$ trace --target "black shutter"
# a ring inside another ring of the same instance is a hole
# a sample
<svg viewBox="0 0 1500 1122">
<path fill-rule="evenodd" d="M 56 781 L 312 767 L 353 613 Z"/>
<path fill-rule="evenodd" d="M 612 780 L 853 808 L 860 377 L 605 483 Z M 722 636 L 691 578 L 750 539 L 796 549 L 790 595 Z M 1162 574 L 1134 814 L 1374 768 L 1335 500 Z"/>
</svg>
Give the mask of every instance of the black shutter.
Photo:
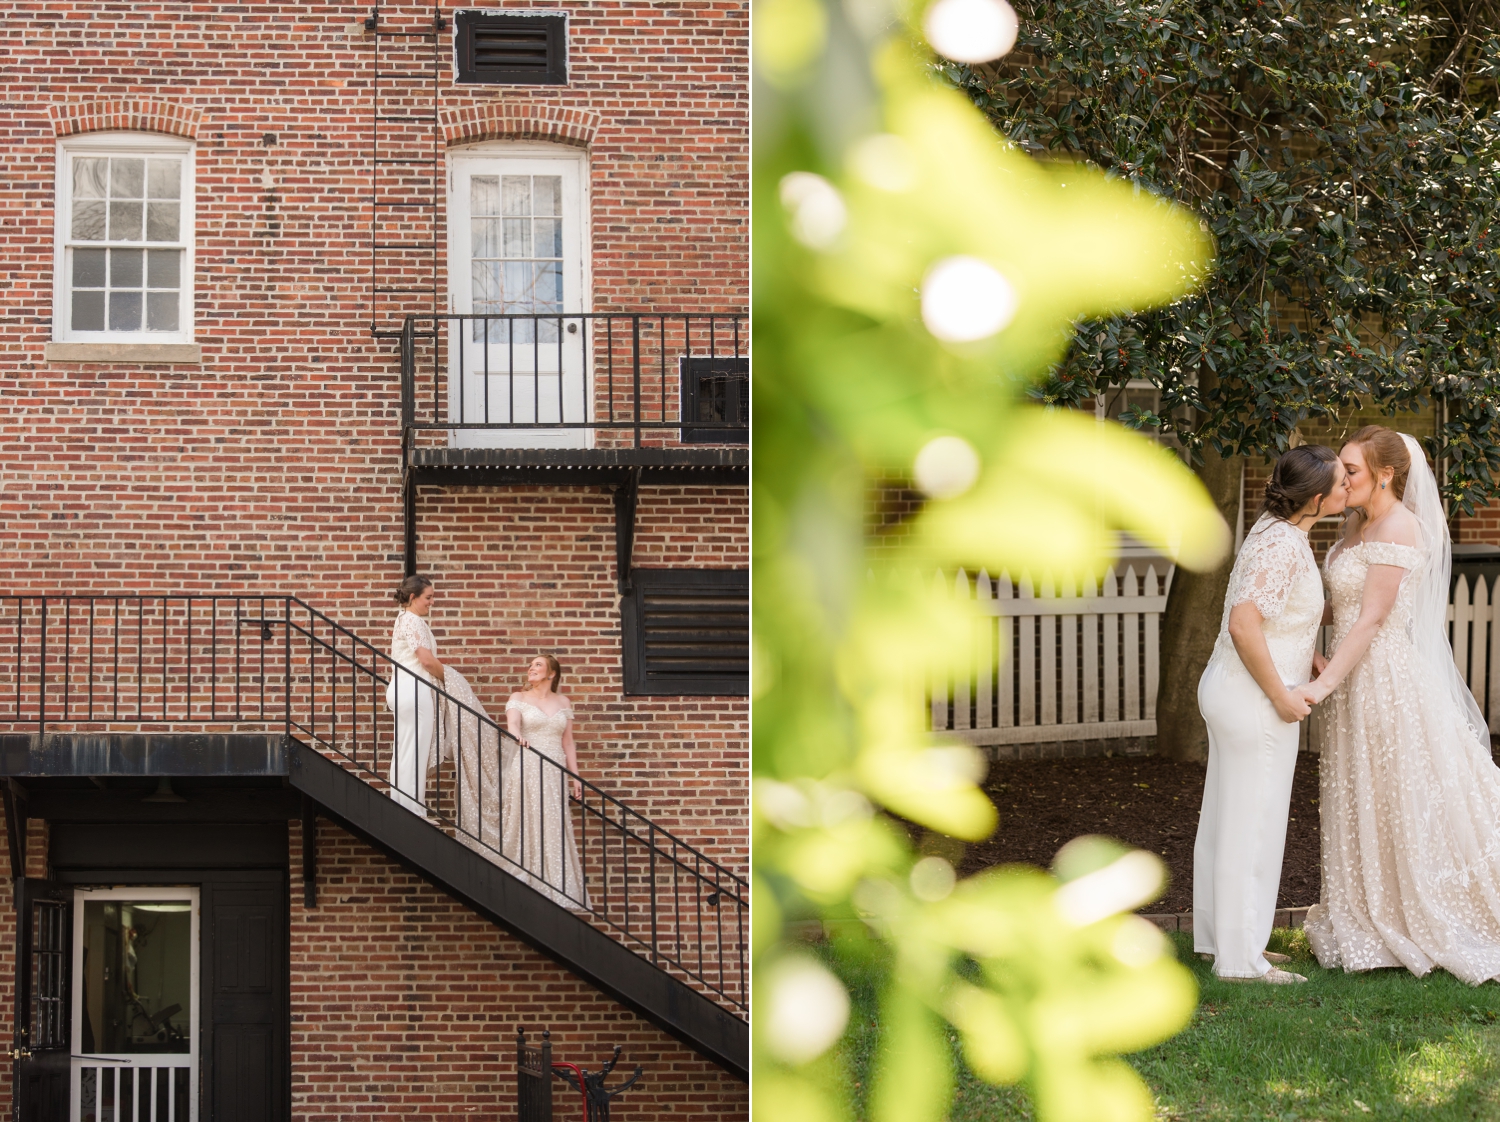
<svg viewBox="0 0 1500 1122">
<path fill-rule="evenodd" d="M 680 360 L 682 388 L 682 422 L 681 439 L 684 443 L 748 444 L 749 400 L 749 378 L 748 357 L 722 357 L 685 357 Z"/>
<path fill-rule="evenodd" d="M 67 1117 L 70 1093 L 72 937 L 72 893 L 65 887 L 50 881 L 26 879 L 16 880 L 17 927 L 14 1089 L 16 1122 L 46 1122 Z"/>
<path fill-rule="evenodd" d="M 458 82 L 464 83 L 499 84 L 566 84 L 566 17 L 560 15 L 530 16 L 515 14 L 501 15 L 461 10 L 455 16 L 455 44 Z"/>
<path fill-rule="evenodd" d="M 631 591 L 622 600 L 623 652 L 626 695 L 743 696 L 748 694 L 749 631 L 748 574 L 745 570 L 693 570 L 631 569 Z"/>
</svg>

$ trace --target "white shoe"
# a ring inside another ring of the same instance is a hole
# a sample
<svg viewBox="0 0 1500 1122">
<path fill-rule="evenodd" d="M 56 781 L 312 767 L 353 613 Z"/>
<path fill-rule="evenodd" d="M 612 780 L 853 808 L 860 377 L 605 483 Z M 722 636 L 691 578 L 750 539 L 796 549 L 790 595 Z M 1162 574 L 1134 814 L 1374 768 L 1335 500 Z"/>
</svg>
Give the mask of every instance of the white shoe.
<svg viewBox="0 0 1500 1122">
<path fill-rule="evenodd" d="M 1272 967 L 1267 973 L 1257 978 L 1220 977 L 1220 981 L 1239 983 L 1256 983 L 1280 985 L 1305 983 L 1309 980 L 1302 975 Z"/>
<path fill-rule="evenodd" d="M 1261 954 L 1268 962 L 1274 965 L 1285 963 L 1291 961 L 1290 957 L 1286 955 L 1274 952 L 1265 951 Z"/>
</svg>

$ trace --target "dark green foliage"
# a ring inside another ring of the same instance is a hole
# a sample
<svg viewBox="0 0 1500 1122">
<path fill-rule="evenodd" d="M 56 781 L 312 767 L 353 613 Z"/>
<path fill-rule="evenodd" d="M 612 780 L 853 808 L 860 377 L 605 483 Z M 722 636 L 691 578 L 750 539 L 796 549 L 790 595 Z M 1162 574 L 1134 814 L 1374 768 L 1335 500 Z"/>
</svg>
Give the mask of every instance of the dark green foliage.
<svg viewBox="0 0 1500 1122">
<path fill-rule="evenodd" d="M 1074 404 L 1135 378 L 1160 389 L 1160 408 L 1128 410 L 1126 424 L 1175 434 L 1195 460 L 1206 444 L 1225 455 L 1278 452 L 1301 421 L 1335 422 L 1363 401 L 1395 412 L 1437 407 L 1440 434 L 1429 451 L 1448 460 L 1447 493 L 1465 513 L 1500 493 L 1500 449 L 1495 428 L 1500 398 L 1500 115 L 1500 23 L 1491 3 L 1424 11 L 1407 4 L 1197 0 L 1135 5 L 1107 0 L 1018 0 L 1023 34 L 1013 55 L 990 68 L 945 64 L 945 72 L 1011 140 L 1043 158 L 1084 160 L 1197 210 L 1217 243 L 1217 272 L 1200 291 L 1165 310 L 1081 325 L 1072 353 L 1034 392 L 1047 403 Z"/>
</svg>

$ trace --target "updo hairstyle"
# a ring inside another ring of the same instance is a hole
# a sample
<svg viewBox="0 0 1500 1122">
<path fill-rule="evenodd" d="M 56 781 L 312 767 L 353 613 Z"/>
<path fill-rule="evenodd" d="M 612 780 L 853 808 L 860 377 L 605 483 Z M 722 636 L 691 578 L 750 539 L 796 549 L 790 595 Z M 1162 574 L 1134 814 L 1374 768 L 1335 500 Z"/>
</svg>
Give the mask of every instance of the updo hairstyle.
<svg viewBox="0 0 1500 1122">
<path fill-rule="evenodd" d="M 1294 517 L 1315 497 L 1328 495 L 1337 477 L 1338 457 L 1333 449 L 1319 445 L 1301 445 L 1286 452 L 1278 459 L 1266 484 L 1260 513 L 1286 521 Z"/>
<path fill-rule="evenodd" d="M 405 578 L 393 595 L 397 604 L 403 608 L 407 607 L 413 599 L 417 598 L 433 585 L 431 579 L 418 575 L 413 575 Z"/>
<path fill-rule="evenodd" d="M 1369 425 L 1360 429 L 1348 440 L 1347 444 L 1358 444 L 1361 448 L 1367 465 L 1375 477 L 1388 466 L 1394 472 L 1390 487 L 1396 499 L 1402 501 L 1411 465 L 1411 456 L 1405 441 L 1402 436 L 1391 429 L 1378 425 Z"/>
</svg>

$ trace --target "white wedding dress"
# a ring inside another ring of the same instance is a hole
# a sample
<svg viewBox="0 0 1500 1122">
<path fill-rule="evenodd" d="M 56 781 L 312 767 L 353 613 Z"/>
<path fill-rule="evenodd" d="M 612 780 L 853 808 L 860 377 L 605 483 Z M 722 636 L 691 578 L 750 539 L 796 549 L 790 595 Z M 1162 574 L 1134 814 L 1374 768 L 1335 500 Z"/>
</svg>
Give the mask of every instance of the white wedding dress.
<svg viewBox="0 0 1500 1122">
<path fill-rule="evenodd" d="M 1324 606 L 1323 588 L 1306 533 L 1284 521 L 1263 515 L 1247 537 L 1232 569 L 1218 640 L 1198 688 L 1199 706 L 1208 728 L 1209 752 L 1202 808 L 1194 852 L 1194 938 L 1196 951 L 1215 956 L 1214 972 L 1220 977 L 1259 978 L 1271 968 L 1263 953 L 1272 929 L 1280 879 L 1300 725 L 1282 721 L 1271 702 L 1241 661 L 1228 630 L 1230 611 L 1241 602 L 1253 602 L 1260 612 L 1269 653 L 1282 682 L 1290 687 L 1307 682 Z"/>
<path fill-rule="evenodd" d="M 1420 448 L 1415 449 L 1405 502 L 1418 514 L 1426 538 L 1422 548 L 1379 542 L 1359 542 L 1332 549 L 1325 567 L 1333 607 L 1335 647 L 1359 618 L 1367 572 L 1372 565 L 1391 565 L 1407 570 L 1393 608 L 1365 654 L 1320 707 L 1322 888 L 1320 903 L 1307 915 L 1306 932 L 1321 965 L 1354 971 L 1403 966 L 1420 977 L 1438 966 L 1473 985 L 1500 976 L 1500 770 L 1492 763 L 1487 728 L 1455 670 L 1443 620 L 1448 594 L 1449 544 L 1435 485 Z"/>
<path fill-rule="evenodd" d="M 521 736 L 530 748 L 511 747 L 501 764 L 501 851 L 523 881 L 554 902 L 577 912 L 591 909 L 578 854 L 567 787 L 566 758 L 561 737 L 574 714 L 567 707 L 550 714 L 525 699 L 513 698 L 506 707 L 518 711 Z"/>
</svg>

